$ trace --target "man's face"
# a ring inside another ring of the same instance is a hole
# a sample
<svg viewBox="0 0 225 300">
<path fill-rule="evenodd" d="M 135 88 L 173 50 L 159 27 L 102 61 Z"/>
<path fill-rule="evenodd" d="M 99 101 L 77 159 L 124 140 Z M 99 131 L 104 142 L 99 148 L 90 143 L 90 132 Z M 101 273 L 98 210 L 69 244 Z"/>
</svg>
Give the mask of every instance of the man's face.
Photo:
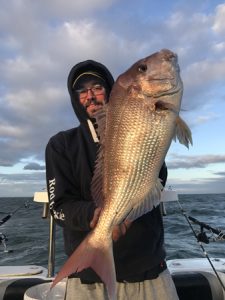
<svg viewBox="0 0 225 300">
<path fill-rule="evenodd" d="M 105 89 L 99 82 L 98 84 L 98 80 L 91 80 L 81 85 L 83 86 L 78 90 L 77 91 L 79 98 L 80 103 L 85 107 L 89 117 L 93 117 L 94 113 L 101 109 L 106 99 L 106 94 Z"/>
</svg>

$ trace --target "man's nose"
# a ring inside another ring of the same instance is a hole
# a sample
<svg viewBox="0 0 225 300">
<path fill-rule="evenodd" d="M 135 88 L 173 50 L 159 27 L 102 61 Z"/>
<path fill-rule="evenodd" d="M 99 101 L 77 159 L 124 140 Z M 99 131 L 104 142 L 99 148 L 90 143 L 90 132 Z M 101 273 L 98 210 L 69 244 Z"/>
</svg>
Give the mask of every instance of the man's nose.
<svg viewBox="0 0 225 300">
<path fill-rule="evenodd" d="M 88 89 L 87 92 L 87 99 L 91 99 L 95 97 L 95 96 L 92 90 L 90 89 Z"/>
</svg>

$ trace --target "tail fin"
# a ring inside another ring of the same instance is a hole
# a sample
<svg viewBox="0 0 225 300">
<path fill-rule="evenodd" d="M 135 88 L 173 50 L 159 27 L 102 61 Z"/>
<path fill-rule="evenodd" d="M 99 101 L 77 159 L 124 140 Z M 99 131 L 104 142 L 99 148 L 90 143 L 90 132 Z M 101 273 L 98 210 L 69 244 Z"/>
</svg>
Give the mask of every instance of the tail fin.
<svg viewBox="0 0 225 300">
<path fill-rule="evenodd" d="M 113 255 L 112 247 L 112 243 L 106 245 L 106 243 L 102 244 L 98 246 L 96 241 L 95 245 L 91 240 L 93 236 L 91 232 L 73 253 L 66 262 L 57 275 L 52 284 L 51 289 L 59 282 L 66 277 L 75 272 L 79 272 L 87 268 L 91 267 L 100 277 L 105 284 L 107 288 L 108 293 L 110 300 L 116 300 L 116 276 Z"/>
</svg>

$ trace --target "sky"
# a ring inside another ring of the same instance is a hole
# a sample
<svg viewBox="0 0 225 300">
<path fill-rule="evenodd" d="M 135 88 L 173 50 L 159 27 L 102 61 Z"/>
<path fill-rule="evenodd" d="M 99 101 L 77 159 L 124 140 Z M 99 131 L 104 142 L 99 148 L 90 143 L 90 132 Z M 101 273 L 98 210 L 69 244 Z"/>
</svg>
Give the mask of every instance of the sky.
<svg viewBox="0 0 225 300">
<path fill-rule="evenodd" d="M 188 149 L 177 142 L 172 142 L 166 157 L 168 172 L 167 186 L 171 186 L 181 194 L 210 193 L 225 193 L 225 116 L 225 2 L 213 0 L 198 1 L 194 0 L 156 0 L 75 0 L 47 0 L 43 1 L 21 0 L 0 0 L 0 163 L 0 197 L 31 197 L 35 192 L 45 190 L 45 147 L 50 137 L 60 131 L 78 126 L 78 121 L 74 115 L 67 90 L 67 76 L 73 65 L 87 59 L 93 59 L 105 64 L 116 78 L 138 60 L 164 48 L 167 48 L 177 53 L 184 87 L 181 115 L 192 131 L 193 145 Z"/>
</svg>

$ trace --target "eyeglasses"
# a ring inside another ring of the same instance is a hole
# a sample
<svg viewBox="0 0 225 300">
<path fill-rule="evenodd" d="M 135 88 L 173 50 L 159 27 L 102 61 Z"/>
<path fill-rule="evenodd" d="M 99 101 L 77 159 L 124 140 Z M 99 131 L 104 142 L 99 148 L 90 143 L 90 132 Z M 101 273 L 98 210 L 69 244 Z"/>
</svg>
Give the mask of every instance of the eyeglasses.
<svg viewBox="0 0 225 300">
<path fill-rule="evenodd" d="M 81 99 L 85 99 L 87 97 L 88 93 L 88 91 L 90 91 L 96 96 L 104 94 L 105 90 L 105 89 L 102 85 L 98 84 L 94 85 L 93 87 L 89 88 L 85 88 L 77 90 L 76 91 L 78 94 L 80 98 Z"/>
</svg>

